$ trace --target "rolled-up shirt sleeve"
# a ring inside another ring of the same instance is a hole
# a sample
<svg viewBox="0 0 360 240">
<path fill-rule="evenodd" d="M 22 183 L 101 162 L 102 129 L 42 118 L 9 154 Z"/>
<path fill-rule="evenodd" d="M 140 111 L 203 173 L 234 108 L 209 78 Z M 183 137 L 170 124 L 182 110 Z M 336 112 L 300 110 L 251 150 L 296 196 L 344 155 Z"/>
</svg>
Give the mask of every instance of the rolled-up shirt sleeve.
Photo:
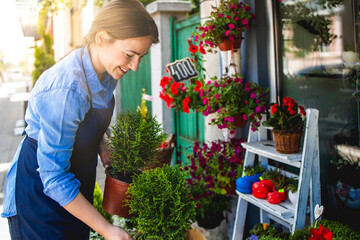
<svg viewBox="0 0 360 240">
<path fill-rule="evenodd" d="M 37 113 L 40 119 L 40 129 L 38 137 L 38 144 L 37 157 L 39 166 L 38 171 L 44 187 L 44 193 L 51 198 L 56 201 L 62 206 L 67 205 L 76 197 L 79 192 L 80 182 L 75 178 L 74 174 L 69 171 L 71 165 L 70 160 L 75 139 L 75 135 L 80 123 L 84 120 L 85 115 L 89 108 L 89 104 L 85 97 L 80 94 L 73 88 L 59 88 L 37 94 L 34 98 Z"/>
</svg>

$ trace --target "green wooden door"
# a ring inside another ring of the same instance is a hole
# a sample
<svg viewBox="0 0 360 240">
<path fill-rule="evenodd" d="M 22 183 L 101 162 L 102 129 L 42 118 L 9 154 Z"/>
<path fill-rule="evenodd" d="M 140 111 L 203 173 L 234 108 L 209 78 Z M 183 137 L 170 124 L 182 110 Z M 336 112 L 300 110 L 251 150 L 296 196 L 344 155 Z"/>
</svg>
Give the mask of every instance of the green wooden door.
<svg viewBox="0 0 360 240">
<path fill-rule="evenodd" d="M 174 111 L 174 123 L 175 133 L 177 137 L 177 151 L 182 153 L 180 156 L 177 156 L 176 160 L 181 161 L 187 162 L 186 156 L 185 149 L 188 147 L 193 145 L 195 141 L 204 141 L 204 118 L 202 114 L 196 113 L 191 109 L 189 114 L 179 111 Z M 200 23 L 200 19 L 199 14 L 194 15 L 183 19 L 174 21 L 173 27 L 172 50 L 172 63 L 176 60 L 182 59 L 186 57 L 191 57 L 188 44 L 187 39 L 191 37 L 191 33 L 194 31 L 196 26 Z M 192 152 L 190 148 L 186 150 L 187 153 Z"/>
<path fill-rule="evenodd" d="M 136 110 L 138 106 L 141 106 L 142 89 L 145 88 L 146 94 L 151 95 L 151 72 L 150 53 L 142 58 L 141 62 L 137 71 L 136 72 L 130 71 L 120 80 L 121 88 L 121 106 L 122 112 L 127 111 L 132 111 Z M 152 107 L 151 102 L 147 101 L 146 105 L 150 114 L 152 111 Z"/>
</svg>

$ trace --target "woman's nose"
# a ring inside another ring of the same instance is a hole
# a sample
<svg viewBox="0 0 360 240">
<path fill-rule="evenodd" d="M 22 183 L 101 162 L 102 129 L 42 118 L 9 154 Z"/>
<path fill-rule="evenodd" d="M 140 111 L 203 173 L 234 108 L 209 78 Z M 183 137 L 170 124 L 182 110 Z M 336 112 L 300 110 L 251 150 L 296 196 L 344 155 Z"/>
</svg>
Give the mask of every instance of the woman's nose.
<svg viewBox="0 0 360 240">
<path fill-rule="evenodd" d="M 137 71 L 139 65 L 141 60 L 141 57 L 137 57 L 133 59 L 132 60 L 129 64 L 129 68 L 133 71 Z"/>
</svg>

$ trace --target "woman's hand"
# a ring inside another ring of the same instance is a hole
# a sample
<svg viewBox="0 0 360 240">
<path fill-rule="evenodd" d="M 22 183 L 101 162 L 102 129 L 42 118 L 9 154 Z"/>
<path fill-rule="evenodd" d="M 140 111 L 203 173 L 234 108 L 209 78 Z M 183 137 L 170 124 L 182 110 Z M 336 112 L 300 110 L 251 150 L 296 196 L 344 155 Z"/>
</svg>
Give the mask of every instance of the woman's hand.
<svg viewBox="0 0 360 240">
<path fill-rule="evenodd" d="M 107 142 L 107 137 L 105 133 L 99 147 L 99 155 L 101 159 L 103 165 L 105 169 L 110 166 L 111 162 L 110 157 L 112 153 L 111 149 L 108 147 Z"/>
<path fill-rule="evenodd" d="M 114 225 L 112 225 L 111 229 L 107 232 L 106 236 L 104 236 L 106 240 L 132 240 L 132 239 L 128 233 L 124 230 Z"/>
</svg>

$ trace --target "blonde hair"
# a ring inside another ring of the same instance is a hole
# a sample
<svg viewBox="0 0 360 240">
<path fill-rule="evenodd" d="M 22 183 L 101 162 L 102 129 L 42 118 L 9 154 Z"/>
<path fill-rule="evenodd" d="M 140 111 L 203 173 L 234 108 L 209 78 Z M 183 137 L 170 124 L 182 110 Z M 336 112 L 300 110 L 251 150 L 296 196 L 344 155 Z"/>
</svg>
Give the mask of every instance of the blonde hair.
<svg viewBox="0 0 360 240">
<path fill-rule="evenodd" d="M 112 37 L 112 40 L 118 39 L 119 40 L 130 38 L 149 36 L 154 43 L 159 43 L 158 29 L 153 19 L 141 3 L 136 0 L 113 0 L 100 9 L 93 21 L 90 29 L 85 39 L 85 44 L 89 45 L 95 41 L 96 32 L 105 31 Z"/>
</svg>

